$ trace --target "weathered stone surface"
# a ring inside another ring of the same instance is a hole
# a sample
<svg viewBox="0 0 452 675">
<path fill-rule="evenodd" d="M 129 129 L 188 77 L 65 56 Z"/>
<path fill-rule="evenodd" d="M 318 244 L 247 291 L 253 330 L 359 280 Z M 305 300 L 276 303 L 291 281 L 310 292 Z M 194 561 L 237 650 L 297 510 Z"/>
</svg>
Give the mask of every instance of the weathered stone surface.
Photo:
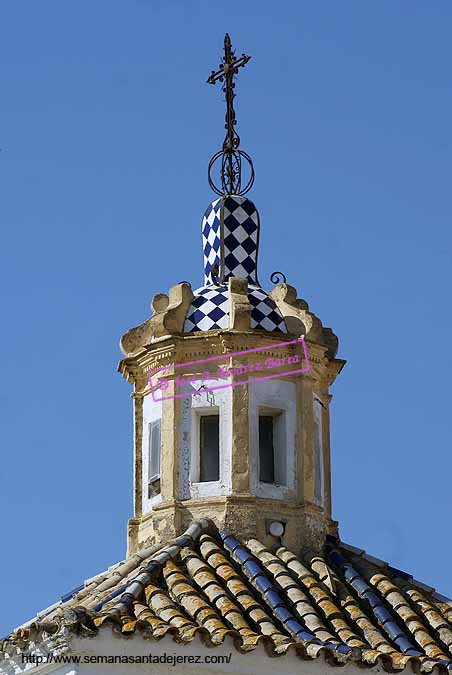
<svg viewBox="0 0 452 675">
<path fill-rule="evenodd" d="M 246 279 L 241 279 L 230 276 L 228 284 L 228 292 L 230 305 L 229 320 L 229 328 L 236 330 L 249 330 L 251 326 L 251 305 L 248 298 L 248 283 Z"/>
<path fill-rule="evenodd" d="M 307 303 L 302 300 L 297 300 L 297 291 L 294 287 L 285 283 L 280 283 L 270 293 L 271 298 L 274 300 L 278 308 L 285 319 L 287 328 L 290 333 L 304 336 L 308 335 L 314 339 L 320 336 L 321 332 L 321 322 L 315 315 L 310 312 Z"/>
<path fill-rule="evenodd" d="M 338 338 L 333 332 L 331 328 L 324 328 L 319 318 L 309 310 L 309 306 L 305 300 L 297 298 L 297 291 L 294 287 L 285 283 L 280 283 L 269 294 L 275 302 L 285 320 L 288 332 L 292 334 L 304 336 L 327 347 L 329 356 L 334 359 L 338 349 Z"/>
<path fill-rule="evenodd" d="M 151 308 L 155 314 L 138 326 L 129 330 L 120 340 L 121 351 L 127 356 L 134 354 L 139 349 L 148 345 L 154 340 L 163 336 L 183 332 L 183 325 L 187 311 L 194 297 L 191 287 L 188 283 L 183 282 L 171 288 L 168 296 L 164 294 L 156 294 L 151 302 Z"/>
<path fill-rule="evenodd" d="M 250 488 L 249 426 L 248 422 L 249 414 L 249 394 L 247 385 L 241 385 L 232 387 L 232 417 L 233 421 L 232 430 L 232 488 L 233 494 L 249 494 Z"/>
<path fill-rule="evenodd" d="M 229 486 L 220 494 L 211 493 L 202 497 L 195 491 L 191 497 L 181 493 L 180 466 L 180 398 L 162 402 L 161 447 L 161 499 L 148 507 L 152 511 L 143 513 L 140 507 L 139 491 L 143 489 L 140 464 L 145 456 L 140 454 L 143 420 L 140 411 L 141 400 L 150 394 L 146 373 L 166 365 L 165 376 L 170 379 L 166 395 L 175 392 L 173 380 L 176 374 L 213 376 L 219 363 L 214 357 L 221 357 L 221 364 L 228 364 L 231 380 L 244 380 L 237 368 L 271 358 L 285 359 L 294 354 L 293 334 L 282 337 L 259 331 L 236 328 L 186 335 L 180 333 L 160 337 L 122 360 L 119 368 L 124 377 L 135 385 L 135 517 L 129 522 L 128 549 L 130 554 L 145 543 L 159 544 L 182 533 L 191 522 L 200 518 L 211 518 L 220 529 L 228 529 L 242 539 L 256 537 L 269 546 L 278 542 L 267 533 L 271 520 L 282 521 L 285 527 L 282 543 L 297 552 L 308 546 L 314 550 L 321 550 L 327 532 L 334 532 L 336 527 L 331 517 L 329 425 L 328 406 L 330 400 L 329 387 L 345 362 L 333 358 L 330 347 L 323 343 L 323 333 L 302 302 L 297 300 L 295 290 L 282 283 L 279 290 L 280 296 L 289 300 L 286 306 L 298 310 L 292 315 L 298 320 L 304 319 L 303 328 L 310 328 L 305 339 L 310 367 L 308 372 L 285 376 L 288 382 L 295 383 L 292 404 L 297 415 L 294 430 L 294 453 L 295 487 L 286 490 L 284 499 L 268 496 L 264 498 L 254 487 L 256 463 L 251 457 L 249 384 L 233 386 L 227 413 L 231 419 L 231 447 L 230 476 L 223 485 Z M 234 326 L 240 325 L 248 310 L 241 301 L 246 297 L 246 283 L 234 279 L 230 284 L 230 293 L 237 298 Z M 322 401 L 322 455 L 315 454 L 314 439 L 313 400 L 314 394 Z M 316 487 L 317 462 L 321 462 L 325 485 L 320 505 Z M 153 303 L 154 309 L 167 313 L 171 303 L 158 296 Z M 287 348 L 279 346 L 284 340 L 289 343 Z M 318 340 L 311 336 L 320 333 Z M 275 407 L 280 407 L 279 398 Z"/>
</svg>

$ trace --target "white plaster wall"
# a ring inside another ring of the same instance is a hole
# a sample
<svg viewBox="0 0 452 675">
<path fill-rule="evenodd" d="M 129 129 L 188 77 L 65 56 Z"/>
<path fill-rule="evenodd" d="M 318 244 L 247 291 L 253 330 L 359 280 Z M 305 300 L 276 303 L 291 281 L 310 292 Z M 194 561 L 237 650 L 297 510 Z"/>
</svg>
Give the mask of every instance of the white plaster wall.
<svg viewBox="0 0 452 675">
<path fill-rule="evenodd" d="M 270 380 L 250 382 L 249 387 L 249 421 L 251 465 L 251 491 L 255 496 L 277 499 L 286 499 L 289 492 L 295 489 L 297 472 L 295 447 L 296 433 L 296 383 L 275 379 Z M 284 411 L 285 425 L 284 439 L 286 450 L 286 465 L 287 485 L 283 486 L 264 484 L 259 481 L 259 452 L 258 423 L 259 409 L 265 407 Z"/>
<path fill-rule="evenodd" d="M 140 675 L 155 673 L 162 675 L 215 675 L 237 673 L 244 675 L 313 675 L 332 675 L 339 672 L 343 675 L 383 674 L 384 670 L 380 665 L 368 668 L 360 667 L 353 662 L 349 662 L 339 669 L 327 663 L 322 655 L 312 660 L 302 660 L 293 649 L 285 655 L 272 658 L 266 653 L 264 646 L 260 644 L 254 651 L 247 653 L 240 653 L 234 646 L 232 638 L 228 637 L 223 645 L 209 649 L 198 637 L 187 645 L 175 643 L 169 635 L 159 640 L 145 640 L 139 633 L 127 638 L 114 634 L 110 626 L 105 626 L 92 638 L 72 637 L 69 642 L 70 651 L 65 653 L 89 657 L 96 655 L 110 656 L 121 655 L 135 656 L 148 655 L 168 655 L 201 657 L 201 662 L 194 664 L 129 664 L 125 665 L 93 664 L 72 664 L 63 666 L 45 665 L 24 669 L 20 666 L 15 670 L 3 662 L 0 666 L 0 675 L 27 672 L 37 675 L 53 672 L 57 675 Z M 206 664 L 203 659 L 207 656 L 230 656 L 230 662 L 221 664 Z M 410 675 L 413 671 L 410 665 L 404 672 Z"/>
<path fill-rule="evenodd" d="M 143 424 L 142 447 L 142 505 L 143 515 L 152 510 L 153 506 L 161 501 L 161 495 L 157 495 L 151 498 L 148 497 L 149 465 L 149 423 L 162 418 L 162 401 L 154 401 L 152 394 L 147 394 L 143 400 Z"/>
<path fill-rule="evenodd" d="M 226 384 L 224 379 L 200 379 L 193 382 L 193 395 L 182 398 L 181 403 L 179 437 L 179 499 L 185 499 L 230 494 L 232 489 L 231 476 L 232 442 L 232 404 L 231 387 L 227 387 L 213 391 L 208 391 L 199 388 L 203 385 L 208 388 Z M 199 472 L 199 441 L 197 431 L 200 413 L 207 414 L 215 408 L 220 416 L 220 481 L 199 482 L 197 476 Z"/>
</svg>

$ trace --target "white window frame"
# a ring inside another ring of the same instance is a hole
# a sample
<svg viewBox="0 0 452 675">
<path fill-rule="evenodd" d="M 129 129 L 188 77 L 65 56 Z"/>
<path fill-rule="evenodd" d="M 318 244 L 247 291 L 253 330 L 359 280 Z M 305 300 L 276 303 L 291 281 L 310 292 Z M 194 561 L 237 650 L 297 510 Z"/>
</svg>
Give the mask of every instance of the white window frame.
<svg viewBox="0 0 452 675">
<path fill-rule="evenodd" d="M 286 435 L 286 410 L 279 408 L 272 408 L 261 405 L 258 409 L 257 419 L 258 433 L 258 455 L 257 460 L 258 478 L 260 485 L 265 485 L 277 487 L 287 487 L 287 453 L 286 448 L 287 444 Z M 274 473 L 275 479 L 274 483 L 268 483 L 260 480 L 260 459 L 259 418 L 262 416 L 269 416 L 273 418 L 273 441 L 274 463 Z M 277 479 L 283 477 L 283 481 Z"/>
<path fill-rule="evenodd" d="M 160 480 L 161 464 L 161 418 L 148 422 L 148 455 L 147 459 L 148 465 L 148 485 L 152 484 L 158 480 Z M 155 425 L 159 430 L 158 462 L 158 473 L 151 476 L 152 458 L 152 429 Z"/>
<path fill-rule="evenodd" d="M 181 410 L 179 424 L 179 497 L 182 501 L 196 498 L 231 494 L 232 488 L 231 470 L 232 458 L 232 399 L 230 387 L 225 387 L 218 390 L 210 391 L 214 387 L 224 384 L 224 379 L 206 380 L 201 379 L 191 384 L 196 392 L 192 396 L 181 399 Z M 208 413 L 219 414 L 220 441 L 219 445 L 220 457 L 220 481 L 199 482 L 199 416 Z M 208 388 L 203 389 L 202 385 Z"/>
<path fill-rule="evenodd" d="M 251 479 L 251 490 L 252 494 L 259 497 L 280 500 L 295 499 L 296 477 L 297 473 L 295 444 L 296 434 L 296 383 L 275 379 L 259 382 L 250 382 L 249 387 L 249 423 L 250 445 Z M 281 414 L 281 421 L 284 431 L 283 451 L 285 451 L 286 479 L 286 485 L 264 483 L 259 480 L 259 411 L 270 409 Z"/>
<path fill-rule="evenodd" d="M 150 475 L 150 457 L 149 453 L 150 441 L 150 424 L 158 420 L 162 420 L 162 402 L 153 400 L 152 395 L 149 394 L 144 397 L 143 404 L 142 443 L 142 454 L 141 458 L 142 472 L 142 511 L 143 515 L 151 512 L 154 507 L 162 501 L 162 497 L 161 492 L 150 497 L 149 495 Z M 160 477 L 161 475 L 162 445 L 162 432 L 160 435 Z"/>
<path fill-rule="evenodd" d="M 222 417 L 221 406 L 216 406 L 200 407 L 192 407 L 191 438 L 191 448 L 190 477 L 192 497 L 200 497 L 218 494 L 217 490 L 221 486 L 223 478 L 223 464 L 222 460 L 223 448 L 222 435 L 221 431 L 222 427 Z M 200 481 L 200 429 L 201 417 L 210 415 L 219 415 L 219 480 L 215 481 Z"/>
</svg>

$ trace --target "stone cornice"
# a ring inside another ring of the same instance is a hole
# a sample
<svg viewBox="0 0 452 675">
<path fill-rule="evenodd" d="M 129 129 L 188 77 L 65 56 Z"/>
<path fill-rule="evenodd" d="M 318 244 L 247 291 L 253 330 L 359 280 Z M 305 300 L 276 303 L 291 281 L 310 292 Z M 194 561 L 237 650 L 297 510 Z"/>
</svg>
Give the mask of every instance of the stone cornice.
<svg viewBox="0 0 452 675">
<path fill-rule="evenodd" d="M 193 334 L 184 334 L 184 323 L 186 315 L 194 296 L 191 286 L 185 281 L 172 287 L 168 294 L 159 293 L 154 296 L 151 303 L 152 316 L 141 324 L 127 331 L 120 340 L 120 347 L 126 357 L 119 364 L 118 369 L 128 381 L 134 381 L 136 368 L 147 362 L 147 355 L 149 351 L 153 352 L 156 345 L 166 344 L 174 340 L 177 345 L 182 339 L 185 351 L 193 358 L 227 352 L 218 352 L 218 348 L 214 348 L 213 352 L 203 346 L 199 352 L 191 352 L 190 340 L 194 340 L 198 347 L 200 337 L 207 345 L 210 339 L 218 335 L 228 336 L 224 340 L 231 340 L 234 334 L 240 336 L 240 341 L 247 340 L 247 344 L 252 341 L 252 335 L 258 344 L 262 344 L 263 338 L 280 342 L 302 336 L 311 342 L 325 347 L 327 358 L 335 360 L 338 347 L 338 339 L 331 329 L 323 326 L 319 318 L 310 310 L 306 301 L 297 297 L 296 288 L 287 284 L 278 284 L 269 294 L 284 318 L 288 332 L 284 334 L 250 329 L 250 319 L 251 307 L 248 295 L 248 285 L 245 279 L 231 278 L 228 285 L 228 294 L 230 307 L 229 330 L 211 331 Z M 238 345 L 232 349 L 237 350 L 245 347 Z"/>
<path fill-rule="evenodd" d="M 297 292 L 296 288 L 285 283 L 277 285 L 270 293 L 270 297 L 274 300 L 278 308 L 285 320 L 287 329 L 291 334 L 304 336 L 315 342 L 325 345 L 327 348 L 329 357 L 334 358 L 336 355 L 338 347 L 338 339 L 331 329 L 323 326 L 321 320 L 312 312 L 309 309 L 308 303 L 303 299 L 297 297 Z"/>
<path fill-rule="evenodd" d="M 175 335 L 162 337 L 152 344 L 140 350 L 135 354 L 122 360 L 118 366 L 118 371 L 130 382 L 135 384 L 135 392 L 131 395 L 140 397 L 150 392 L 147 375 L 151 369 L 207 359 L 216 356 L 221 357 L 233 353 L 234 363 L 241 364 L 240 352 L 244 352 L 244 361 L 251 363 L 264 357 L 274 357 L 289 356 L 295 353 L 297 345 L 293 344 L 294 336 L 286 334 L 250 331 L 222 330 L 185 335 Z M 334 381 L 346 362 L 341 359 L 332 358 L 327 346 L 307 338 L 305 341 L 311 370 L 304 375 L 323 382 L 329 387 Z M 195 374 L 198 370 L 195 364 L 192 368 L 188 365 L 182 369 L 185 374 Z M 288 341 L 287 348 L 274 346 Z M 263 349 L 255 354 L 249 351 L 256 348 Z M 203 370 L 209 367 L 207 363 L 202 365 Z M 211 367 L 215 368 L 216 362 L 212 361 Z"/>
<path fill-rule="evenodd" d="M 256 331 L 250 330 L 246 331 L 226 330 L 211 331 L 203 333 L 167 336 L 139 351 L 135 355 L 122 360 L 118 366 L 118 371 L 129 381 L 134 382 L 153 368 L 174 364 L 200 360 L 215 356 L 226 356 L 231 353 L 251 350 L 256 348 L 269 347 L 259 352 L 260 357 L 264 356 L 275 357 L 294 354 L 296 347 L 293 343 L 294 335 Z M 325 367 L 328 360 L 326 356 L 327 348 L 322 345 L 315 344 L 311 340 L 307 341 L 309 359 L 314 364 Z M 287 350 L 283 347 L 273 347 L 285 342 L 292 343 L 287 345 Z M 257 357 L 247 354 L 246 358 L 250 360 Z M 239 362 L 241 357 L 237 354 L 234 358 Z"/>
<path fill-rule="evenodd" d="M 168 295 L 161 293 L 154 295 L 151 302 L 152 316 L 138 326 L 131 329 L 121 337 L 120 344 L 121 351 L 127 356 L 133 355 L 143 347 L 164 336 L 182 332 L 186 313 L 194 297 L 193 291 L 188 283 L 182 282 L 172 287 Z"/>
</svg>

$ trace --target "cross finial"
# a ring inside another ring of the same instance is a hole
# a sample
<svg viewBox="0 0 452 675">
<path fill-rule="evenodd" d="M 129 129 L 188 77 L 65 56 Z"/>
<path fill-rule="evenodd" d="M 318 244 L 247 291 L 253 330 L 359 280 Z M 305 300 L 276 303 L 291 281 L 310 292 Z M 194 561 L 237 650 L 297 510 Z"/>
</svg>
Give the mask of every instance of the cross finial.
<svg viewBox="0 0 452 675">
<path fill-rule="evenodd" d="M 232 49 L 230 36 L 227 32 L 224 39 L 224 55 L 217 71 L 213 70 L 207 82 L 215 85 L 218 81 L 224 83 L 222 89 L 225 95 L 226 105 L 225 127 L 226 133 L 222 149 L 213 156 L 209 164 L 208 177 L 210 186 L 219 195 L 232 194 L 243 194 L 250 189 L 254 180 L 254 171 L 251 159 L 243 150 L 239 150 L 240 138 L 235 128 L 236 120 L 233 103 L 235 96 L 234 90 L 235 86 L 234 78 L 238 73 L 239 69 L 247 64 L 251 57 L 243 53 L 239 58 Z M 221 156 L 221 189 L 217 186 L 212 178 L 212 167 Z M 246 159 L 250 166 L 250 178 L 242 189 L 242 158 Z"/>
</svg>

